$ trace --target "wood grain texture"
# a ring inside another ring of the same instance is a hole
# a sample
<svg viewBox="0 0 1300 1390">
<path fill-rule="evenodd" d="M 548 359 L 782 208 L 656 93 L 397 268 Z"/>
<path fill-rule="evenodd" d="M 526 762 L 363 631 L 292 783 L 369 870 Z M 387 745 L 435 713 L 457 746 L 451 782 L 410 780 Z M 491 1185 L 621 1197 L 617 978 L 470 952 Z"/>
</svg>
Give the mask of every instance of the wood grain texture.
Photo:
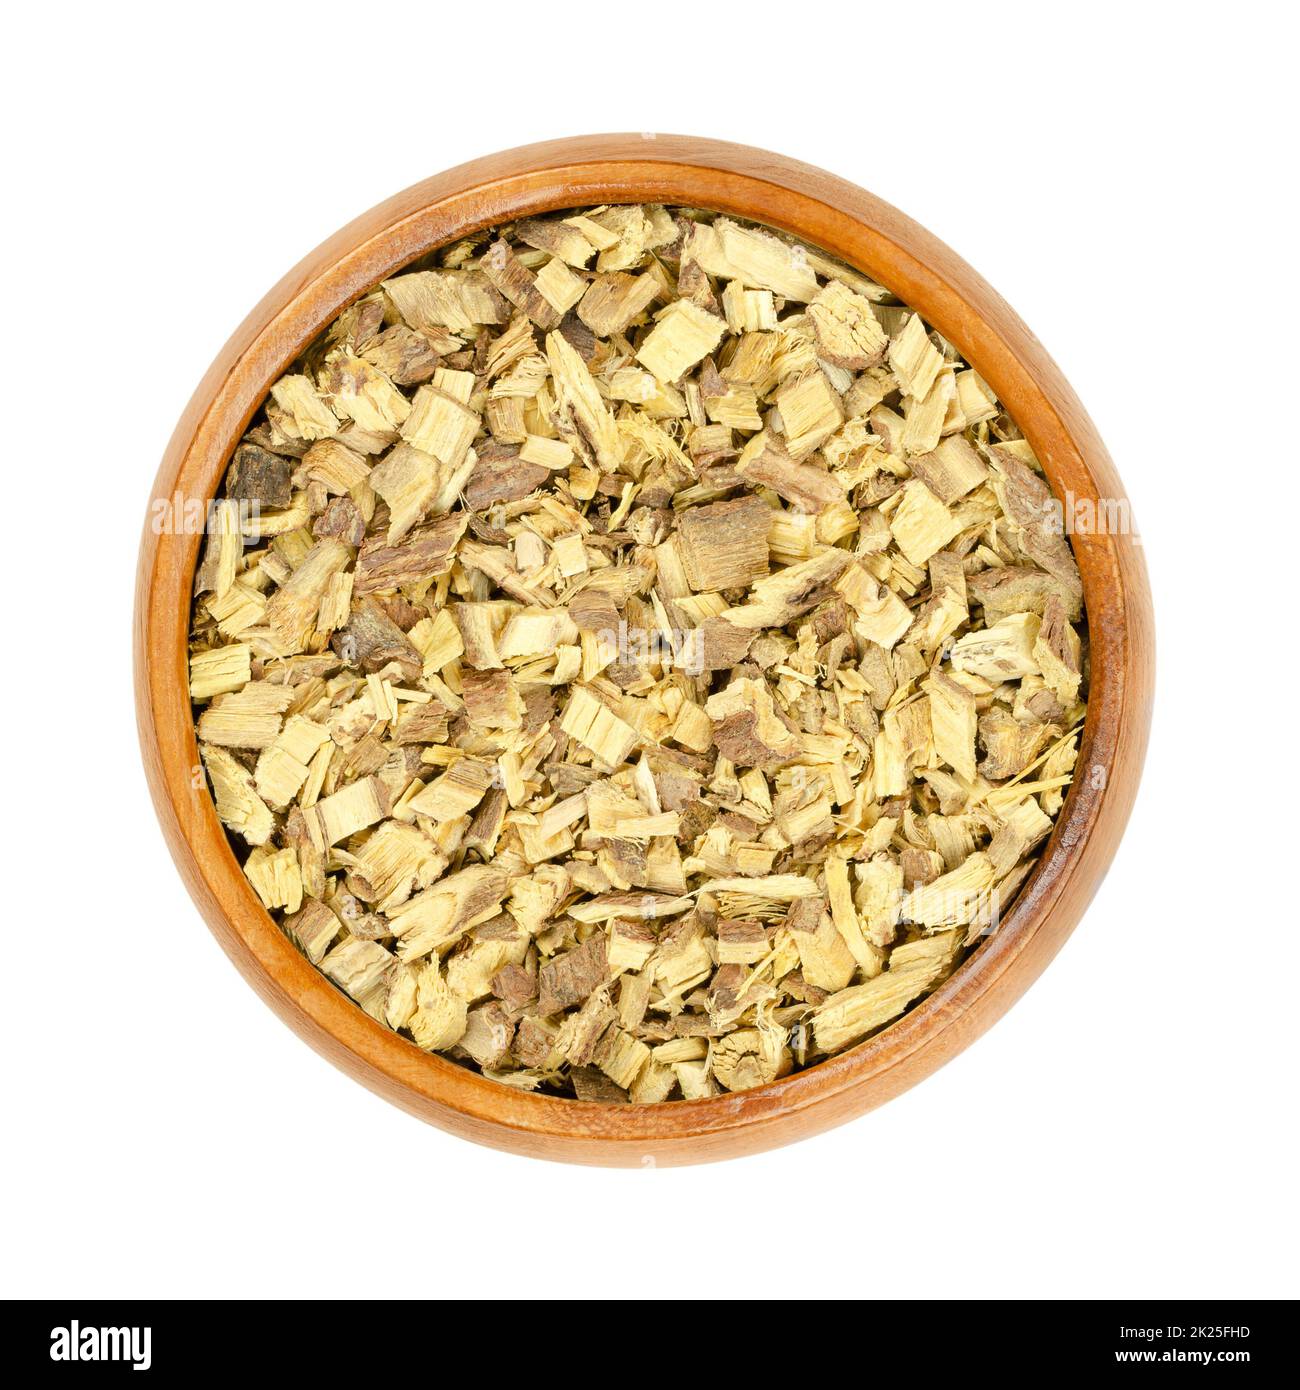
<svg viewBox="0 0 1300 1390">
<path fill-rule="evenodd" d="M 927 1076 L 989 1027 L 1045 968 L 1079 920 L 1112 859 L 1136 794 L 1148 737 L 1154 678 L 1153 616 L 1141 548 L 1131 535 L 1074 535 L 1072 541 L 1083 581 L 1091 645 L 1091 691 L 1076 780 L 1038 867 L 999 928 L 941 988 L 883 1033 L 806 1071 L 749 1092 L 653 1106 L 607 1106 L 521 1093 L 426 1052 L 370 1019 L 295 950 L 264 911 L 237 864 L 201 776 L 187 688 L 186 643 L 198 535 L 156 534 L 147 520 L 139 560 L 134 632 L 137 715 L 145 769 L 168 845 L 192 896 L 218 940 L 248 981 L 297 1033 L 353 1077 L 420 1118 L 485 1145 L 551 1159 L 628 1166 L 701 1162 L 754 1152 L 815 1134 L 877 1106 Z M 949 339 L 990 384 L 1031 443 L 1058 492 L 1093 501 L 1123 499 L 1121 482 L 1091 421 L 1049 355 L 1004 301 L 952 251 L 904 215 L 863 190 L 813 167 L 753 148 L 687 137 L 614 134 L 534 144 L 472 162 L 415 185 L 350 223 L 309 255 L 261 300 L 211 365 L 175 429 L 151 496 L 212 498 L 236 443 L 271 385 L 300 352 L 344 307 L 410 261 L 468 232 L 519 216 L 584 204 L 661 201 L 706 207 L 762 221 L 817 245 L 885 285 Z"/>
</svg>

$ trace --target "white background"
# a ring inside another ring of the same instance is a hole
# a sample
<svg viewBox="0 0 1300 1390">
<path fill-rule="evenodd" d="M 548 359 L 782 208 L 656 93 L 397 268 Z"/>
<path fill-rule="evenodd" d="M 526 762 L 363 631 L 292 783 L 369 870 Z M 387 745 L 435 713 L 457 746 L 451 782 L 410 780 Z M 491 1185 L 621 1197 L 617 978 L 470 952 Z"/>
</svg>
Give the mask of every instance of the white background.
<svg viewBox="0 0 1300 1390">
<path fill-rule="evenodd" d="M 644 1279 L 676 1254 L 700 1274 L 692 1296 L 1296 1296 L 1295 1064 L 1296 936 L 1296 391 L 1294 34 L 1277 5 L 727 6 L 523 6 L 30 6 L 6 21 L 5 418 L 3 1101 L 1 1292 L 9 1295 L 506 1296 L 512 1270 L 546 1268 L 546 1290 L 571 1296 L 682 1291 Z M 1053 353 L 1094 417 L 1127 483 L 1147 545 L 1159 630 L 1159 694 L 1143 793 L 1110 877 L 1063 954 L 1001 1024 L 934 1077 L 877 1113 L 804 1145 L 715 1167 L 628 1172 L 575 1169 L 496 1154 L 422 1126 L 338 1073 L 281 1025 L 230 967 L 189 901 L 162 845 L 138 762 L 130 678 L 130 603 L 138 536 L 158 459 L 192 386 L 261 293 L 320 239 L 394 190 L 466 159 L 536 139 L 608 129 L 708 134 L 793 154 L 870 188 L 936 232 L 1002 291 Z"/>
</svg>

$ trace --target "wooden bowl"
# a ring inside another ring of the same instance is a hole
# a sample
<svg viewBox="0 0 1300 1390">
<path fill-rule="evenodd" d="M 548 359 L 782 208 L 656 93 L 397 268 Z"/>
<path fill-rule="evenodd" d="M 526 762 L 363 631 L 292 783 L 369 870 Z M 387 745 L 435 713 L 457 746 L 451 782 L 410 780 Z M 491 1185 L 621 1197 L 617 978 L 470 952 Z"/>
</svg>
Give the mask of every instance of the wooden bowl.
<svg viewBox="0 0 1300 1390">
<path fill-rule="evenodd" d="M 880 1034 L 807 1070 L 748 1092 L 649 1106 L 601 1105 L 519 1092 L 429 1053 L 372 1020 L 298 953 L 263 909 L 236 862 L 201 775 L 187 685 L 187 630 L 199 534 L 160 534 L 147 522 L 139 562 L 135 619 L 135 673 L 138 725 L 151 792 L 173 857 L 210 928 L 246 979 L 302 1038 L 356 1079 L 423 1120 L 490 1146 L 553 1159 L 626 1166 L 699 1162 L 759 1151 L 820 1132 L 877 1106 L 920 1080 L 974 1040 L 1014 1002 L 1054 956 L 1083 913 L 1111 860 L 1134 801 L 1148 735 L 1154 668 L 1151 602 L 1141 549 L 1128 533 L 1072 536 L 1083 583 L 1091 646 L 1091 689 L 1076 778 L 1038 867 L 1001 924 L 941 988 Z M 659 202 L 701 206 L 763 222 L 814 244 L 881 282 L 945 336 L 984 377 L 1017 421 L 1060 495 L 1125 505 L 1118 476 L 1091 421 L 1047 353 L 1002 299 L 947 247 L 902 214 L 861 189 L 805 164 L 752 148 L 687 137 L 619 134 L 538 143 L 481 159 L 426 180 L 362 215 L 310 254 L 255 306 L 204 376 L 175 430 L 155 482 L 154 499 L 212 499 L 235 446 L 272 383 L 343 308 L 414 259 L 475 229 L 558 208 L 602 203 Z"/>
</svg>

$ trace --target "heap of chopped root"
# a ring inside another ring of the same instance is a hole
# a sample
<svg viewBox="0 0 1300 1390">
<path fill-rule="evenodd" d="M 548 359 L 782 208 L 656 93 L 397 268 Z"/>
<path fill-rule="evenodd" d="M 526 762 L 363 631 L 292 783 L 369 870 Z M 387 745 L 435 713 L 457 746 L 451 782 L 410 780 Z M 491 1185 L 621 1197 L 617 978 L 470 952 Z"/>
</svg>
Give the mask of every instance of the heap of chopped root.
<svg viewBox="0 0 1300 1390">
<path fill-rule="evenodd" d="M 754 1087 L 861 1041 L 940 983 L 1021 885 L 1063 802 L 1082 717 L 1081 581 L 1037 461 L 978 373 L 883 288 L 806 246 L 701 210 L 619 205 L 522 221 L 456 244 L 353 304 L 273 391 L 230 464 L 196 582 L 191 671 L 200 748 L 217 806 L 258 896 L 308 958 L 377 1021 L 510 1085 L 597 1100 L 655 1102 Z"/>
</svg>

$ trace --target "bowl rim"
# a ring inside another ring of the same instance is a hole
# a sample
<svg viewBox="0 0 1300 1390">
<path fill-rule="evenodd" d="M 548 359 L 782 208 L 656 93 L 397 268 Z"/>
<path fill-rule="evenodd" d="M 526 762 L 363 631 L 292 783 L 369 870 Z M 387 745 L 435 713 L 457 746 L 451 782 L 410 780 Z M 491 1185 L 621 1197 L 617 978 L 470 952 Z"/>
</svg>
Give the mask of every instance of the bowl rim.
<svg viewBox="0 0 1300 1390">
<path fill-rule="evenodd" d="M 386 1098 L 429 1122 L 491 1146 L 548 1158 L 630 1166 L 698 1162 L 758 1151 L 817 1133 L 880 1104 L 931 1073 L 991 1025 L 1041 972 L 1074 928 L 1109 866 L 1135 797 L 1149 730 L 1155 664 L 1151 602 L 1140 543 L 1132 532 L 1071 535 L 1083 582 L 1091 652 L 1091 687 L 1076 776 L 1041 859 L 1000 924 L 939 989 L 881 1032 L 839 1055 L 753 1091 L 651 1106 L 613 1106 L 521 1092 L 431 1054 L 371 1019 L 299 953 L 270 918 L 240 870 L 201 774 L 188 692 L 187 642 L 191 589 L 201 536 L 158 523 L 160 503 L 212 498 L 236 443 L 275 379 L 340 311 L 391 273 L 464 234 L 526 215 L 600 203 L 661 202 L 714 209 L 788 231 L 883 284 L 953 343 L 989 383 L 1028 439 L 1058 495 L 1128 505 L 1120 481 L 1094 426 L 1051 358 L 1005 302 L 939 239 L 867 191 L 807 164 L 746 146 L 684 136 L 613 133 L 542 142 L 478 159 L 410 187 L 357 218 L 311 252 L 258 303 L 216 357 L 179 420 L 155 479 L 139 555 L 134 632 L 137 723 L 150 790 L 170 851 L 197 906 L 230 959 L 285 1022 L 331 1061 Z"/>
</svg>

